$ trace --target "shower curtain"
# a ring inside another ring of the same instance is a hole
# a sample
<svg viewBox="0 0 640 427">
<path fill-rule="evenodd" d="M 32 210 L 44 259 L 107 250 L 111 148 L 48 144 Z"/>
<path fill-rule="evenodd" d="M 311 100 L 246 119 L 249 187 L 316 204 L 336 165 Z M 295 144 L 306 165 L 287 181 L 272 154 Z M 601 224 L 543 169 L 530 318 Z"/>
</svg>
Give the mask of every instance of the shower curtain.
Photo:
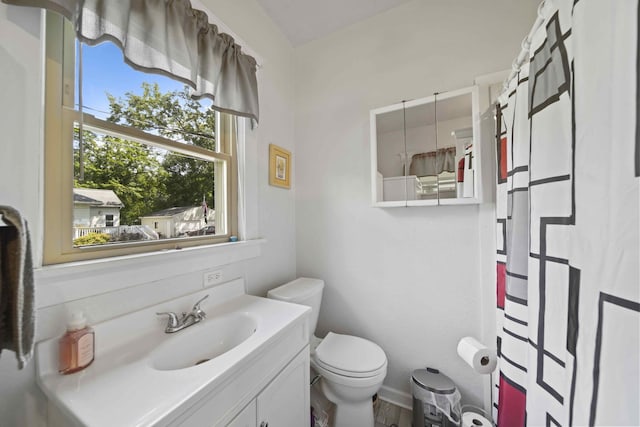
<svg viewBox="0 0 640 427">
<path fill-rule="evenodd" d="M 638 24 L 640 16 L 637 0 L 547 0 L 543 25 L 532 35 L 528 65 L 523 66 L 499 101 L 497 119 L 497 345 L 500 367 L 494 372 L 493 415 L 498 427 L 533 426 L 640 425 L 640 308 L 639 245 L 640 143 L 638 128 Z"/>
</svg>

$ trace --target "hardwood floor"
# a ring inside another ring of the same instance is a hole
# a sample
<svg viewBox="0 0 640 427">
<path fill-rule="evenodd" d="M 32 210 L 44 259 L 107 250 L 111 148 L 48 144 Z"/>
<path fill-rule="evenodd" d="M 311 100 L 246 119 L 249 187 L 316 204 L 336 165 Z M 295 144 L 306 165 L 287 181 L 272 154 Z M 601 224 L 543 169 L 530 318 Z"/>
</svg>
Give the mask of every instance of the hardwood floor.
<svg viewBox="0 0 640 427">
<path fill-rule="evenodd" d="M 412 414 L 410 409 L 403 408 L 378 398 L 374 403 L 374 411 L 375 427 L 411 427 L 412 421 Z M 335 406 L 323 397 L 317 384 L 311 387 L 311 403 L 315 410 L 316 418 L 315 427 L 333 427 L 333 418 Z"/>
<path fill-rule="evenodd" d="M 411 410 L 394 405 L 391 403 L 379 399 L 374 405 L 375 427 L 411 427 L 412 420 L 411 419 L 412 415 Z"/>
</svg>

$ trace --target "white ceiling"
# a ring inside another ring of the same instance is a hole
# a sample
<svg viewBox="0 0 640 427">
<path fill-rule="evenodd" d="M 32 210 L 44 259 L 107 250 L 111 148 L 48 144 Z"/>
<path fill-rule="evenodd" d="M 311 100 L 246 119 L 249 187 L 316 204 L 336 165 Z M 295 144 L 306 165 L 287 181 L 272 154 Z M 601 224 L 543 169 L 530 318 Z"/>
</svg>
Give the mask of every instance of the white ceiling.
<svg viewBox="0 0 640 427">
<path fill-rule="evenodd" d="M 323 36 L 364 19 L 412 0 L 279 0 L 258 0 L 267 13 L 278 26 L 294 46 L 298 46 Z"/>
</svg>

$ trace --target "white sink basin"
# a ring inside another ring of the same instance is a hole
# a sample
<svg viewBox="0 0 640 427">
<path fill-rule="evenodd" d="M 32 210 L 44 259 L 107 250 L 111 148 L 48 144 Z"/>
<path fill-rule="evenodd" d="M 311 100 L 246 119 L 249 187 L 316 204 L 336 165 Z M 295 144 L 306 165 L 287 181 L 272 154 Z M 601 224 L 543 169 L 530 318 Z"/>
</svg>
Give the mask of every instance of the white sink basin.
<svg viewBox="0 0 640 427">
<path fill-rule="evenodd" d="M 219 317 L 207 319 L 178 332 L 151 352 L 149 359 L 152 367 L 159 370 L 175 370 L 194 367 L 210 361 L 234 348 L 245 341 L 257 331 L 257 321 L 247 313 L 239 313 L 235 312 Z"/>
<path fill-rule="evenodd" d="M 37 344 L 37 379 L 40 386 L 61 416 L 70 418 L 63 423 L 50 425 L 97 427 L 162 427 L 180 425 L 183 416 L 205 398 L 221 402 L 216 414 L 222 417 L 231 406 L 248 404 L 247 389 L 266 386 L 267 378 L 281 359 L 281 351 L 295 354 L 308 344 L 307 307 L 244 294 L 244 281 L 239 279 L 95 324 L 95 361 L 84 370 L 70 375 L 61 375 L 57 372 L 58 336 Z M 166 319 L 157 316 L 156 312 L 187 311 L 207 293 L 211 296 L 200 305 L 208 317 L 199 323 L 172 334 L 165 334 Z"/>
</svg>

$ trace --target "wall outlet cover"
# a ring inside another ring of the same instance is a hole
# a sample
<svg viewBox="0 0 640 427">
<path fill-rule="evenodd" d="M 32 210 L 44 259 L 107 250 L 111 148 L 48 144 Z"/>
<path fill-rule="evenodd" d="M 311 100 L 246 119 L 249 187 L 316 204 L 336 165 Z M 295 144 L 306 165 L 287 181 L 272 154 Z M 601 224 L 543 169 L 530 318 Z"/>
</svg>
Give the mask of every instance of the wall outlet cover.
<svg viewBox="0 0 640 427">
<path fill-rule="evenodd" d="M 216 271 L 205 272 L 203 276 L 203 287 L 209 287 L 218 284 L 222 282 L 223 278 L 222 270 L 214 270 Z"/>
</svg>

